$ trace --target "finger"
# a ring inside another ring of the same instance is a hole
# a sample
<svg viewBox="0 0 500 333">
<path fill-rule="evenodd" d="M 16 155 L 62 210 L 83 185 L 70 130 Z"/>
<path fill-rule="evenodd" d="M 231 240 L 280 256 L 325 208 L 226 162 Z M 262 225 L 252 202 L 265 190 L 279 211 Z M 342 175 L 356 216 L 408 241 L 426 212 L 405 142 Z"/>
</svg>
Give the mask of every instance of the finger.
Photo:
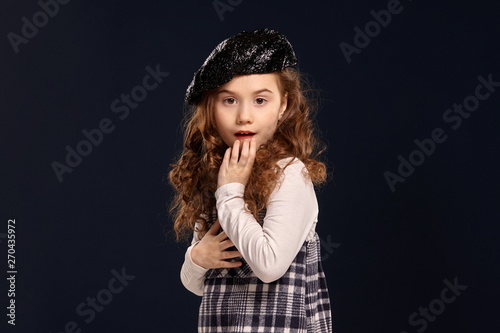
<svg viewBox="0 0 500 333">
<path fill-rule="evenodd" d="M 239 154 L 240 140 L 236 140 L 233 145 L 233 147 L 231 157 L 230 164 L 236 164 L 238 161 Z"/>
<path fill-rule="evenodd" d="M 232 148 L 230 147 L 227 149 L 226 149 L 222 163 L 222 166 L 225 166 L 227 169 L 227 167 L 229 164 L 230 159 L 231 155 Z"/>
<path fill-rule="evenodd" d="M 247 162 L 249 167 L 252 167 L 255 160 L 257 150 L 257 146 L 256 139 L 254 138 L 252 138 L 250 142 L 249 153 L 248 162 Z"/>
<path fill-rule="evenodd" d="M 218 231 L 220 228 L 220 224 L 218 218 L 213 224 L 207 233 L 207 234 L 211 234 L 216 235 Z"/>
<path fill-rule="evenodd" d="M 242 144 L 242 148 L 241 155 L 239 161 L 244 165 L 246 164 L 248 159 L 249 153 L 249 147 L 250 143 L 248 139 L 245 139 Z"/>
<path fill-rule="evenodd" d="M 226 239 L 228 239 L 228 237 L 224 230 L 223 230 L 218 234 L 216 236 L 216 241 L 221 242 L 222 242 Z M 218 218 L 217 217 L 215 224 L 216 222 L 219 227 L 218 231 L 221 227 L 220 226 L 220 222 Z"/>
<path fill-rule="evenodd" d="M 257 151 L 257 145 L 255 137 L 252 137 L 250 143 L 250 151 L 254 153 L 254 155 Z"/>
<path fill-rule="evenodd" d="M 218 268 L 231 268 L 238 267 L 242 265 L 242 262 L 240 261 L 229 262 L 227 261 L 221 261 L 220 263 L 220 267 Z"/>
<path fill-rule="evenodd" d="M 228 239 L 228 237 L 226 233 L 224 232 L 226 231 L 223 231 L 216 236 L 216 240 L 222 243 L 225 239 Z"/>
<path fill-rule="evenodd" d="M 226 239 L 225 240 L 221 242 L 220 246 L 221 250 L 225 250 L 230 247 L 235 246 L 231 239 L 228 238 Z"/>
<path fill-rule="evenodd" d="M 228 259 L 242 257 L 241 253 L 238 251 L 224 251 L 222 252 L 222 256 L 224 259 Z"/>
</svg>

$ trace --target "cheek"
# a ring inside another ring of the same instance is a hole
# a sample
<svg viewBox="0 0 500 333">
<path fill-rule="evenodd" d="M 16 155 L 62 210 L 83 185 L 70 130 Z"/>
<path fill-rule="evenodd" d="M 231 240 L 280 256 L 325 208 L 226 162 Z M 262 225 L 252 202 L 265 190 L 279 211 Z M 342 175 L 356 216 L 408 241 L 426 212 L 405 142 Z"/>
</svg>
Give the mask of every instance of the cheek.
<svg viewBox="0 0 500 333">
<path fill-rule="evenodd" d="M 224 119 L 219 112 L 215 112 L 214 115 L 214 120 L 215 124 L 214 124 L 217 131 L 220 133 L 222 131 L 220 130 L 224 128 Z"/>
<path fill-rule="evenodd" d="M 216 128 L 219 133 L 219 134 L 223 135 L 226 128 L 227 128 L 226 123 L 223 118 L 219 118 L 221 119 L 216 119 Z"/>
<path fill-rule="evenodd" d="M 227 119 L 226 119 L 219 114 L 215 113 L 214 115 L 215 127 L 216 132 L 217 132 L 222 140 L 229 146 L 231 145 L 231 142 L 227 142 L 231 139 L 230 137 L 227 123 Z"/>
<path fill-rule="evenodd" d="M 268 140 L 277 130 L 278 117 L 277 116 L 273 116 L 266 119 L 266 121 L 265 132 Z"/>
<path fill-rule="evenodd" d="M 273 114 L 269 116 L 268 123 L 271 128 L 276 129 L 279 121 L 280 115 L 279 117 L 279 112 L 273 112 Z"/>
</svg>

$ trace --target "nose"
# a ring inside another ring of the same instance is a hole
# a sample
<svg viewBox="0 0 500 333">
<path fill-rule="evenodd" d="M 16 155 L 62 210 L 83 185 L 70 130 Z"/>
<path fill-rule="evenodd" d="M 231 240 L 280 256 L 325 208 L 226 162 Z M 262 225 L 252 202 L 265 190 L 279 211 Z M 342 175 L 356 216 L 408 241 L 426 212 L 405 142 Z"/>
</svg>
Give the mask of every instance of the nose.
<svg viewBox="0 0 500 333">
<path fill-rule="evenodd" d="M 251 106 L 249 106 L 245 103 L 241 103 L 238 109 L 237 117 L 236 120 L 237 124 L 245 124 L 252 123 L 253 121 L 253 114 L 251 108 Z"/>
</svg>

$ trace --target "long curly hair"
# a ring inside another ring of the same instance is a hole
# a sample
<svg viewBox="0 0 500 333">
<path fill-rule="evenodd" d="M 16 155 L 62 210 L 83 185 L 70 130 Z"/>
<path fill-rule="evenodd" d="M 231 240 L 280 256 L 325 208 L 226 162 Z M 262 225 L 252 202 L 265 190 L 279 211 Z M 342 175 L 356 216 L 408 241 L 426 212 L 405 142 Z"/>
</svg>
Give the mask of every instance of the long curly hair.
<svg viewBox="0 0 500 333">
<path fill-rule="evenodd" d="M 201 230 L 197 229 L 201 239 L 208 230 L 208 218 L 213 212 L 216 206 L 215 195 L 218 172 L 227 146 L 217 132 L 214 114 L 214 105 L 217 88 L 204 93 L 200 103 L 189 110 L 184 121 L 184 145 L 183 150 L 177 162 L 171 165 L 172 169 L 169 173 L 169 180 L 176 192 L 170 207 L 174 220 L 174 229 L 177 241 L 187 240 L 195 229 L 196 222 L 201 223 Z M 305 95 L 312 91 L 300 72 L 290 67 L 277 72 L 278 86 L 283 97 L 288 93 L 286 110 L 273 137 L 257 151 L 252 172 L 244 192 L 244 200 L 249 210 L 259 222 L 258 212 L 265 208 L 270 195 L 279 183 L 283 169 L 278 166 L 277 161 L 287 157 L 296 157 L 304 163 L 307 170 L 306 174 L 316 187 L 323 184 L 327 177 L 326 164 L 319 159 L 326 148 L 325 144 L 317 138 L 312 120 L 312 100 Z"/>
</svg>

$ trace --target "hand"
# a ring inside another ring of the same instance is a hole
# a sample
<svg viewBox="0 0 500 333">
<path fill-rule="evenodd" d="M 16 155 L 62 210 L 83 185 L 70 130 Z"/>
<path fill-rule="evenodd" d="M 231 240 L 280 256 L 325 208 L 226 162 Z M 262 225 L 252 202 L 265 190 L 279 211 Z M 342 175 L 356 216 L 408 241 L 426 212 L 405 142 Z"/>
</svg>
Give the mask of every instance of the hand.
<svg viewBox="0 0 500 333">
<path fill-rule="evenodd" d="M 224 260 L 226 259 L 238 257 L 242 257 L 240 251 L 224 251 L 228 248 L 234 246 L 233 242 L 228 238 L 224 231 L 217 235 L 217 232 L 221 226 L 218 219 L 216 221 L 204 236 L 199 243 L 194 246 L 191 251 L 191 257 L 193 262 L 199 266 L 207 269 L 222 268 L 229 268 L 241 266 L 242 261 L 236 261 L 230 262 Z"/>
<path fill-rule="evenodd" d="M 228 148 L 225 153 L 218 175 L 218 179 L 217 188 L 223 185 L 233 182 L 237 182 L 246 186 L 251 173 L 257 150 L 255 137 L 250 139 L 245 139 L 241 144 L 239 139 L 235 141 L 232 148 Z M 239 156 L 240 144 L 242 145 L 241 156 Z"/>
</svg>

